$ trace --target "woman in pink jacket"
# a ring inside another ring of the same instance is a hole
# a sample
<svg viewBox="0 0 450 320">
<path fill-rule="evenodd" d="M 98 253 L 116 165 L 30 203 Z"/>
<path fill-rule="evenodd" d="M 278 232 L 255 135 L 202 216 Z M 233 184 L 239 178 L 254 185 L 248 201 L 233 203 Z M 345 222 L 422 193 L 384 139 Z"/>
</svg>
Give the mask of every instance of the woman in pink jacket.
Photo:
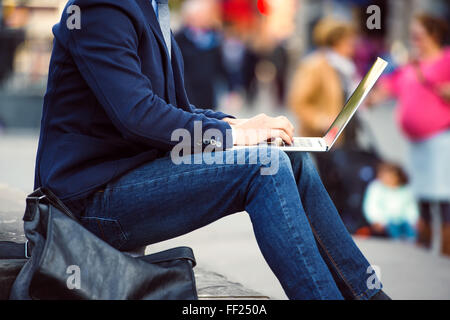
<svg viewBox="0 0 450 320">
<path fill-rule="evenodd" d="M 414 59 L 408 64 L 400 68 L 382 80 L 377 94 L 378 98 L 392 96 L 398 100 L 397 121 L 403 132 L 411 142 L 410 152 L 412 186 L 421 208 L 421 222 L 419 226 L 419 242 L 428 246 L 431 240 L 430 221 L 430 213 L 433 207 L 440 210 L 443 229 L 443 251 L 450 255 L 450 49 L 443 46 L 448 30 L 447 22 L 428 15 L 419 15 L 414 20 L 411 27 L 411 42 L 414 52 Z"/>
</svg>

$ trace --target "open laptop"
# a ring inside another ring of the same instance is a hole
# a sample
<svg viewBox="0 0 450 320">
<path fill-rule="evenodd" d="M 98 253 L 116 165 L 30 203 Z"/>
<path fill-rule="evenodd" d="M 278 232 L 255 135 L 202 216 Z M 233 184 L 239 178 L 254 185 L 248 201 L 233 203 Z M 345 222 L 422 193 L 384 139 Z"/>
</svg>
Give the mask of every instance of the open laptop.
<svg viewBox="0 0 450 320">
<path fill-rule="evenodd" d="M 349 99 L 344 107 L 326 133 L 324 137 L 294 137 L 293 145 L 285 145 L 281 138 L 276 139 L 271 145 L 274 144 L 281 149 L 287 152 L 291 151 L 326 152 L 330 150 L 341 134 L 361 104 L 375 84 L 387 66 L 388 64 L 385 60 L 378 58 L 369 71 L 362 80 Z"/>
</svg>

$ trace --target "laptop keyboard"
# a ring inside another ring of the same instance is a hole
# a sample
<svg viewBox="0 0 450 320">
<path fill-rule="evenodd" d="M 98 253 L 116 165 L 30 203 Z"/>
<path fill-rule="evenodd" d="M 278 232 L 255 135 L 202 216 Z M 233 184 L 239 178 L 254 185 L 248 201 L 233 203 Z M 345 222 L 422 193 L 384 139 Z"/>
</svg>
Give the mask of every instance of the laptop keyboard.
<svg viewBox="0 0 450 320">
<path fill-rule="evenodd" d="M 280 147 L 288 147 L 307 148 L 312 148 L 313 146 L 313 140 L 308 138 L 294 138 L 294 141 L 292 145 L 287 145 L 281 138 L 277 138 L 276 140 L 271 143 L 273 144 Z"/>
<path fill-rule="evenodd" d="M 299 138 L 295 139 L 294 138 L 294 142 L 293 146 L 296 147 L 309 147 L 307 148 L 313 147 L 313 145 L 311 139 L 303 139 Z"/>
</svg>

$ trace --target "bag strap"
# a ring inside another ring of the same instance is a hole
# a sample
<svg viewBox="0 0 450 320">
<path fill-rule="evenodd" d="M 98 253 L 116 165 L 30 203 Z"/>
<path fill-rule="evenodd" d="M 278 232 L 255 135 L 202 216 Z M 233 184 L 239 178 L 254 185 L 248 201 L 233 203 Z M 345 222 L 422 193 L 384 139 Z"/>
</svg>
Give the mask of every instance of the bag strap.
<svg viewBox="0 0 450 320">
<path fill-rule="evenodd" d="M 177 247 L 160 252 L 136 258 L 152 264 L 158 263 L 165 262 L 182 259 L 187 260 L 191 263 L 192 267 L 196 267 L 196 260 L 192 249 L 188 247 Z"/>
<path fill-rule="evenodd" d="M 34 192 L 27 196 L 26 201 L 27 204 L 25 214 L 23 220 L 26 221 L 30 221 L 34 215 L 34 210 L 32 209 L 36 204 L 43 203 L 47 202 L 59 210 L 73 220 L 78 221 L 78 220 L 75 216 L 56 195 L 50 190 L 42 187 L 35 190 Z"/>
</svg>

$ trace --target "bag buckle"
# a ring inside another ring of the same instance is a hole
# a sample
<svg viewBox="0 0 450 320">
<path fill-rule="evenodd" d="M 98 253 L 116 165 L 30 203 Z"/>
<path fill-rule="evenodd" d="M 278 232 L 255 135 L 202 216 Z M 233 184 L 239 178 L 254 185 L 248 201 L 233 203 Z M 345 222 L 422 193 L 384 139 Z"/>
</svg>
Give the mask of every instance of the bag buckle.
<svg viewBox="0 0 450 320">
<path fill-rule="evenodd" d="M 30 259 L 31 257 L 30 250 L 28 248 L 29 240 L 26 240 L 25 245 L 25 257 L 26 259 Z"/>
<path fill-rule="evenodd" d="M 35 206 L 32 204 L 37 205 L 41 202 L 40 201 L 47 197 L 45 195 L 41 195 L 39 196 L 28 196 L 26 199 L 26 207 L 25 212 L 23 218 L 24 221 L 29 221 L 33 220 L 35 213 Z"/>
</svg>

